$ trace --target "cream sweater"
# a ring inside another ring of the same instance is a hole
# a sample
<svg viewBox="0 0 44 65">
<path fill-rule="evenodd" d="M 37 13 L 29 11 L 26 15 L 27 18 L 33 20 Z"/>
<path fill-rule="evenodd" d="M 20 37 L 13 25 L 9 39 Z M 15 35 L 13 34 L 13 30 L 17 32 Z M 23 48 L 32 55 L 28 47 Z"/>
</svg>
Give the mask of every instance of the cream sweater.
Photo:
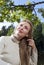
<svg viewBox="0 0 44 65">
<path fill-rule="evenodd" d="M 16 37 L 13 43 L 13 41 L 12 41 L 10 36 L 4 36 L 0 37 L 0 62 L 1 64 L 0 65 L 20 65 L 20 61 L 19 50 L 19 43 L 18 45 L 19 41 L 17 39 L 16 41 Z M 30 65 L 37 65 L 37 51 L 34 50 L 33 53 L 32 57 L 30 59 Z"/>
<path fill-rule="evenodd" d="M 11 39 L 11 37 L 7 36 L 3 37 L 1 37 L 0 40 L 0 59 L 5 62 L 10 63 L 12 65 L 19 65 L 20 61 L 19 52 L 19 44 L 18 46 L 19 41 L 15 40 L 15 44 Z"/>
</svg>

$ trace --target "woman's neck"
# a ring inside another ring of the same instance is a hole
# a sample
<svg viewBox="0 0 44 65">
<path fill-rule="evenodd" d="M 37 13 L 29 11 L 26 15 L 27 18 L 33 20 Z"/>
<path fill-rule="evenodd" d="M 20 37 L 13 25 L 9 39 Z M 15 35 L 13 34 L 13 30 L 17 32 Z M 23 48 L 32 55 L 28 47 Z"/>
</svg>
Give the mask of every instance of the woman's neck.
<svg viewBox="0 0 44 65">
<path fill-rule="evenodd" d="M 18 41 L 20 41 L 22 38 L 19 36 L 15 36 Z"/>
</svg>

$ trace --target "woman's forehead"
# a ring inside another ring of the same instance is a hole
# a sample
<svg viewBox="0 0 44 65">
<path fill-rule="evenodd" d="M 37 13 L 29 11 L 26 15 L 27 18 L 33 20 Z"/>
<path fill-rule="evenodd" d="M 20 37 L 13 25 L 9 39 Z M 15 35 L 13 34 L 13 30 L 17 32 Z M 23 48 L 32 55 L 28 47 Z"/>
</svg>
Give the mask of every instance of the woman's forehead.
<svg viewBox="0 0 44 65">
<path fill-rule="evenodd" d="M 19 25 L 22 24 L 28 26 L 29 26 L 31 25 L 27 22 L 20 22 Z"/>
</svg>

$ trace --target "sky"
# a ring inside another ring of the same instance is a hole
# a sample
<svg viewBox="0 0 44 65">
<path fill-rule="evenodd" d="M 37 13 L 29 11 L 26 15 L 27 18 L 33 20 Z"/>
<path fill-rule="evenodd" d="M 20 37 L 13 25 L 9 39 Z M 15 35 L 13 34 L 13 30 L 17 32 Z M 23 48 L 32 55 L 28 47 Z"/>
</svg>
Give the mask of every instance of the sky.
<svg viewBox="0 0 44 65">
<path fill-rule="evenodd" d="M 17 5 L 21 5 L 22 3 L 22 5 L 26 4 L 27 1 L 31 2 L 32 3 L 36 2 L 34 3 L 39 2 L 44 1 L 44 0 L 13 0 L 16 6 Z M 37 12 L 38 10 L 38 8 L 44 8 L 44 4 L 40 4 L 35 6 L 35 12 L 36 10 L 37 15 L 41 21 L 42 22 L 44 22 L 44 18 L 42 17 L 40 13 Z"/>
<path fill-rule="evenodd" d="M 4 25 L 5 26 L 6 26 L 7 29 L 8 27 L 9 26 L 13 23 L 10 23 L 5 21 L 3 22 L 4 23 L 0 22 L 0 31 Z"/>
<path fill-rule="evenodd" d="M 0 24 L 0 31 L 4 25 L 5 26 L 6 26 L 7 29 L 12 23 L 15 28 L 18 24 L 18 22 L 12 22 L 14 23 L 10 22 L 7 22 L 5 19 L 3 23 L 1 21 Z"/>
</svg>

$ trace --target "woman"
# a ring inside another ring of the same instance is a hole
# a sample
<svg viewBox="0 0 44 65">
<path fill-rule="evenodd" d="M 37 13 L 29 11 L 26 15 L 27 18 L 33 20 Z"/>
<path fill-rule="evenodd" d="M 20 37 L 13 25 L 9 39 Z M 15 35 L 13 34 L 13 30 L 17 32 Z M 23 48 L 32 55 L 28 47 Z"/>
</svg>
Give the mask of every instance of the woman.
<svg viewBox="0 0 44 65">
<path fill-rule="evenodd" d="M 32 23 L 28 20 L 22 20 L 24 21 L 20 22 L 16 29 L 14 33 L 11 37 L 6 37 L 8 36 L 4 37 L 3 36 L 3 40 L 2 38 L 3 42 L 0 41 L 1 44 L 0 45 L 1 49 L 0 50 L 1 61 L 9 63 L 11 65 L 37 65 L 37 51 L 34 40 L 33 41 L 32 32 Z M 8 40 L 9 40 L 9 41 L 8 42 Z M 2 46 L 2 44 L 3 44 L 3 45 Z"/>
<path fill-rule="evenodd" d="M 20 54 L 21 65 L 37 65 L 37 50 L 35 46 L 35 43 L 32 36 L 32 27 L 33 29 L 32 24 L 29 20 L 25 20 L 21 22 L 20 21 L 19 25 L 18 25 L 14 35 L 13 34 L 13 38 L 15 35 L 17 39 L 20 40 L 19 46 L 19 50 Z M 14 42 L 14 39 L 13 40 Z"/>
</svg>

